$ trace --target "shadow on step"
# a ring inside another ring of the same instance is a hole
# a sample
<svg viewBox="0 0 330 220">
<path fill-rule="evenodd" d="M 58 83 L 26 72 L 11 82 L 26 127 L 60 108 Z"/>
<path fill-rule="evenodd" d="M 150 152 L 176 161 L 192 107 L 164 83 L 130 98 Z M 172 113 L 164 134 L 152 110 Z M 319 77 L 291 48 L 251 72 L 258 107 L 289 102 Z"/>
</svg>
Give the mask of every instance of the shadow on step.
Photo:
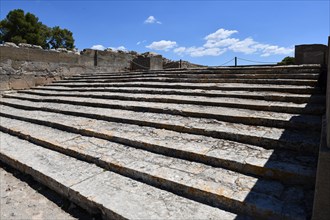
<svg viewBox="0 0 330 220">
<path fill-rule="evenodd" d="M 307 171 L 293 167 L 288 167 L 294 175 L 292 176 L 286 176 L 284 175 L 279 178 L 281 181 L 276 183 L 271 180 L 273 175 L 274 175 L 271 170 L 266 174 L 267 180 L 258 177 L 258 181 L 254 185 L 251 191 L 242 200 L 243 203 L 255 204 L 256 210 L 251 210 L 251 213 L 256 212 L 256 216 L 260 216 L 258 212 L 262 211 L 264 219 L 311 219 L 313 204 L 316 171 L 318 152 L 318 147 L 312 147 L 303 140 L 299 140 L 301 144 L 295 149 L 289 150 L 278 147 L 280 148 L 273 149 L 273 152 L 266 163 L 262 166 L 266 168 L 275 166 L 271 163 L 281 158 L 281 161 L 286 161 L 290 162 L 295 161 L 300 165 L 307 167 L 311 171 L 312 169 L 312 175 L 305 175 L 304 180 L 300 180 L 299 175 L 304 175 Z M 321 120 L 322 115 L 319 115 L 320 119 L 320 130 L 310 129 L 295 129 L 304 136 L 304 134 L 313 135 L 316 140 L 320 140 L 321 132 Z M 279 202 L 278 204 L 272 203 L 270 199 L 268 204 L 267 200 L 258 198 L 257 194 L 261 189 L 268 192 L 268 197 L 275 197 Z M 280 140 L 289 140 L 292 128 L 286 128 L 279 139 Z M 294 122 L 301 121 L 302 116 L 296 116 L 291 119 L 290 122 Z M 285 155 L 285 152 L 291 152 L 294 158 L 289 157 Z M 315 103 L 308 102 L 305 108 L 308 108 Z M 278 216 L 273 214 L 272 211 L 281 214 Z M 319 93 L 311 96 L 311 100 Z M 298 179 L 294 180 L 294 179 L 296 174 Z M 236 219 L 242 219 L 240 216 Z M 324 104 L 325 100 L 321 102 Z"/>
<path fill-rule="evenodd" d="M 85 211 L 85 210 L 74 204 L 67 199 L 58 194 L 52 190 L 33 179 L 33 177 L 29 175 L 21 173 L 21 172 L 5 164 L 0 161 L 0 169 L 4 169 L 7 172 L 12 174 L 17 180 L 27 184 L 30 187 L 37 193 L 40 194 L 48 200 L 49 202 L 54 204 L 74 218 L 82 220 L 102 220 L 101 216 L 96 215 L 92 215 Z M 25 201 L 29 208 L 30 207 L 29 203 L 34 202 L 32 197 L 31 200 Z M 17 210 L 17 212 L 23 213 L 27 210 Z M 24 188 L 19 189 L 24 191 Z M 3 181 L 2 184 L 6 184 Z"/>
</svg>

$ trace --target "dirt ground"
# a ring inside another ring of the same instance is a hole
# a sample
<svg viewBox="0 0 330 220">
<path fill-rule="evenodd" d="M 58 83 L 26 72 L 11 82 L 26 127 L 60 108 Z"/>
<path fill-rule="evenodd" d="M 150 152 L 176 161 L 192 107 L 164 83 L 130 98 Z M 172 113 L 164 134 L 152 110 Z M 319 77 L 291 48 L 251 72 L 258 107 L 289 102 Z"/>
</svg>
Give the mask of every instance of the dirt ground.
<svg viewBox="0 0 330 220">
<path fill-rule="evenodd" d="M 82 219 L 86 220 L 99 219 L 99 217 L 91 216 L 83 210 L 63 198 L 46 187 L 33 180 L 32 177 L 23 174 L 1 163 L 0 164 L 0 220 L 21 220 L 25 219 L 40 220 L 64 220 Z"/>
</svg>

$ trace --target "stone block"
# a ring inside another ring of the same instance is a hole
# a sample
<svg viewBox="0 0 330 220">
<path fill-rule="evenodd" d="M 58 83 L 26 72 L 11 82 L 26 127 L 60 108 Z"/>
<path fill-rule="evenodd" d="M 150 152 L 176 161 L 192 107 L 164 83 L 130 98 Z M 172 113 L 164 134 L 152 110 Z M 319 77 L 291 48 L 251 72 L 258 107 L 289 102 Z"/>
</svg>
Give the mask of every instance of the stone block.
<svg viewBox="0 0 330 220">
<path fill-rule="evenodd" d="M 149 57 L 141 56 L 136 57 L 138 58 L 133 59 L 132 66 L 131 65 L 132 70 L 162 70 L 163 68 L 163 60 L 161 55 L 158 55 L 154 56 L 147 56 Z"/>
<path fill-rule="evenodd" d="M 59 79 L 59 77 L 53 77 L 41 76 L 37 76 L 39 77 L 35 77 L 35 86 L 45 85 L 50 83 L 56 80 L 57 79 Z"/>
<path fill-rule="evenodd" d="M 159 55 L 157 56 L 150 57 L 150 70 L 162 70 L 163 68 L 163 63 L 162 56 Z"/>
<path fill-rule="evenodd" d="M 308 45 L 296 45 L 295 48 L 295 60 L 296 64 L 300 65 L 301 64 L 322 64 L 322 65 L 326 64 L 327 49 L 327 45 L 317 44 L 310 44 Z"/>
<path fill-rule="evenodd" d="M 9 79 L 9 85 L 10 89 L 27 89 L 35 86 L 35 80 L 34 76 L 30 75 L 22 75 L 24 76 L 19 76 L 13 77 Z"/>
</svg>

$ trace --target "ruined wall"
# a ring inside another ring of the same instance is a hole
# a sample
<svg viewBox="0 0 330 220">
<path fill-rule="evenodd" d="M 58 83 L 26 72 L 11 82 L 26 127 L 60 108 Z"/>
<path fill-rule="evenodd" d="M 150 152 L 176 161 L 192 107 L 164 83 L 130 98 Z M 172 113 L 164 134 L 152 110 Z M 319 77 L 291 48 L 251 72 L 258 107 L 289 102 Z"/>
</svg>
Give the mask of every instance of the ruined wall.
<svg viewBox="0 0 330 220">
<path fill-rule="evenodd" d="M 0 46 L 0 91 L 12 89 L 23 89 L 46 84 L 63 77 L 81 73 L 92 72 L 113 72 L 129 70 L 130 68 L 131 62 L 135 56 L 128 53 L 120 53 L 113 51 L 97 51 L 97 66 L 95 66 L 95 50 L 86 50 L 79 54 L 71 52 L 62 52 L 51 50 L 44 50 L 35 48 L 13 47 Z"/>
</svg>

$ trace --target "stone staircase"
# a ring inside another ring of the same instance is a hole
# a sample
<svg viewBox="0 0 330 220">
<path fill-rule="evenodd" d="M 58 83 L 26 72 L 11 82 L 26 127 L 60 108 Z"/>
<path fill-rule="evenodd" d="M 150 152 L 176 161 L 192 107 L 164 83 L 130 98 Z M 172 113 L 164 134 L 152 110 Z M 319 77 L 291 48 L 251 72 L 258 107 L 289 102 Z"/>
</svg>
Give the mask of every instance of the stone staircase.
<svg viewBox="0 0 330 220">
<path fill-rule="evenodd" d="M 101 213 L 105 219 L 304 219 L 311 218 L 318 150 L 320 139 L 321 117 L 325 110 L 325 97 L 319 85 L 320 67 L 315 65 L 304 66 L 231 68 L 142 72 L 83 74 L 70 77 L 42 87 L 3 94 L 1 98 L 0 127 L 1 139 L 0 160 L 24 173 L 29 174 L 38 181 L 92 213 Z"/>
</svg>

